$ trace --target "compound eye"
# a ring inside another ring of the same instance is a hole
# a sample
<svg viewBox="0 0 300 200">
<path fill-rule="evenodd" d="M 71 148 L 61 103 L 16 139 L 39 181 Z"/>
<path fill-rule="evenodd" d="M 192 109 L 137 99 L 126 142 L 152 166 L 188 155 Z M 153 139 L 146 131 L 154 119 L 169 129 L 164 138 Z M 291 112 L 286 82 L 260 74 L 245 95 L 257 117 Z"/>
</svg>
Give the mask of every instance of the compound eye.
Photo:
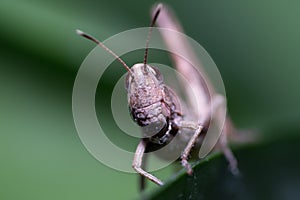
<svg viewBox="0 0 300 200">
<path fill-rule="evenodd" d="M 159 69 L 153 66 L 150 67 L 152 73 L 153 73 L 159 82 L 163 82 L 163 76 L 159 70 Z"/>
<path fill-rule="evenodd" d="M 128 92 L 129 85 L 132 80 L 132 76 L 128 73 L 126 76 L 125 83 L 125 88 Z"/>
</svg>

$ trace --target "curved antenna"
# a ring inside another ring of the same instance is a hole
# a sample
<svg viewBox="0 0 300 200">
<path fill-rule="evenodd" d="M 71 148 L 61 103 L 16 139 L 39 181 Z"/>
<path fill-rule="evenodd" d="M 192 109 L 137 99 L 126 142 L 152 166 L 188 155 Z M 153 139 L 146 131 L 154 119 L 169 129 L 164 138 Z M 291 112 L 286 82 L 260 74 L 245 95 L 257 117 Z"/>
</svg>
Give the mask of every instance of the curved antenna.
<svg viewBox="0 0 300 200">
<path fill-rule="evenodd" d="M 76 31 L 77 34 L 86 38 L 94 42 L 101 47 L 114 56 L 126 69 L 130 75 L 132 75 L 132 71 L 131 70 L 125 62 L 117 55 L 107 47 L 101 42 L 92 36 L 87 34 L 82 31 L 78 29 Z"/>
<path fill-rule="evenodd" d="M 151 22 L 150 27 L 148 34 L 146 43 L 146 47 L 144 57 L 144 64 L 145 66 L 147 62 L 148 54 L 149 44 L 153 28 L 153 26 L 154 26 L 160 12 L 162 7 L 162 4 L 158 4 L 156 8 L 155 14 Z"/>
</svg>

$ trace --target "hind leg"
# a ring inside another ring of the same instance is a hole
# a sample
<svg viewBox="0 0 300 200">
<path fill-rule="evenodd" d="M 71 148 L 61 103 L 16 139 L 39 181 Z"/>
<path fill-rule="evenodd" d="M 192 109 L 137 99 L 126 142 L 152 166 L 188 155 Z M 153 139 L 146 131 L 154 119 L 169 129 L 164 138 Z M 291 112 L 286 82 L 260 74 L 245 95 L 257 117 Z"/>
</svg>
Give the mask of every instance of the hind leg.
<svg viewBox="0 0 300 200">
<path fill-rule="evenodd" d="M 236 175 L 239 173 L 237 160 L 236 159 L 228 144 L 227 138 L 230 131 L 231 132 L 236 132 L 236 130 L 227 115 L 224 123 L 223 119 L 224 121 L 223 116 L 226 110 L 222 110 L 226 108 L 225 103 L 223 96 L 217 95 L 216 95 L 214 99 L 212 109 L 213 107 L 213 116 L 216 121 L 217 125 L 221 127 L 223 126 L 221 135 L 220 136 L 218 142 L 218 144 L 225 157 L 228 161 L 229 163 L 229 167 L 232 173 L 232 174 Z"/>
</svg>

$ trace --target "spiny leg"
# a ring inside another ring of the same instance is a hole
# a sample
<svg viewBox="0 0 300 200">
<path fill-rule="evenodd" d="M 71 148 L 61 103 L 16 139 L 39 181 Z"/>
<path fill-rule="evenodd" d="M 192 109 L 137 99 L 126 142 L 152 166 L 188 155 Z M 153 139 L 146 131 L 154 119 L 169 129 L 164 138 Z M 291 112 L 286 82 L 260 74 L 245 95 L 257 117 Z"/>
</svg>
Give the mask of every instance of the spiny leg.
<svg viewBox="0 0 300 200">
<path fill-rule="evenodd" d="M 195 130 L 195 132 L 182 153 L 181 158 L 181 162 L 184 168 L 185 167 L 186 169 L 188 174 L 191 175 L 193 171 L 192 170 L 191 166 L 188 161 L 188 158 L 190 154 L 191 150 L 195 144 L 201 133 L 203 129 L 203 126 L 197 124 L 193 122 L 183 121 L 182 120 L 180 128 L 187 128 Z"/>
<path fill-rule="evenodd" d="M 141 192 L 145 190 L 144 189 L 146 188 L 146 180 L 145 176 L 141 175 L 139 175 L 139 178 L 140 188 L 139 188 Z M 146 165 L 147 167 L 148 156 L 149 158 L 148 154 L 144 154 L 141 166 L 142 169 L 147 170 Z"/>
<path fill-rule="evenodd" d="M 229 168 L 233 175 L 239 175 L 239 173 L 238 164 L 236 159 L 228 144 L 227 139 L 227 132 L 225 131 L 223 131 L 219 139 L 219 144 L 222 151 L 225 157 L 229 163 Z"/>
<path fill-rule="evenodd" d="M 146 142 L 143 140 L 141 140 L 137 147 L 134 157 L 132 165 L 133 169 L 142 176 L 144 176 L 146 178 L 159 185 L 163 185 L 163 182 L 156 177 L 149 173 L 145 171 L 141 168 L 142 164 L 142 161 L 146 146 Z"/>
<path fill-rule="evenodd" d="M 220 147 L 225 157 L 228 161 L 229 163 L 229 167 L 232 173 L 233 174 L 238 176 L 239 172 L 237 165 L 237 161 L 227 142 L 227 137 L 229 133 L 229 131 L 236 131 L 228 116 L 226 116 L 226 119 L 222 132 L 218 141 Z M 220 111 L 219 109 L 225 109 L 225 101 L 223 96 L 219 95 L 215 95 L 213 100 L 212 103 L 212 108 L 213 116 L 217 123 L 221 126 L 223 125 L 223 121 L 222 112 L 217 112 Z M 221 113 L 221 117 L 217 115 Z M 222 111 L 225 112 L 224 110 Z"/>
</svg>

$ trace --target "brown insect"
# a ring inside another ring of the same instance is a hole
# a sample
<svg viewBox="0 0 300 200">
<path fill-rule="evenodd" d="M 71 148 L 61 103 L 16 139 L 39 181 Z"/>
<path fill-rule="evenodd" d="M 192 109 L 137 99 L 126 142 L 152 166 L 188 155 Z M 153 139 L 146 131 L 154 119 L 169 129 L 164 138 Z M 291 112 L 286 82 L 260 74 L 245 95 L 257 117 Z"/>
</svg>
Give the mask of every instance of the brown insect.
<svg viewBox="0 0 300 200">
<path fill-rule="evenodd" d="M 163 185 L 162 181 L 142 168 L 144 155 L 145 153 L 155 151 L 170 144 L 176 135 L 178 141 L 185 141 L 185 147 L 181 150 L 181 154 L 180 158 L 182 166 L 186 169 L 188 174 L 192 175 L 192 168 L 188 161 L 191 152 L 199 150 L 210 124 L 214 123 L 220 126 L 224 123 L 219 118 L 217 110 L 220 108 L 225 110 L 224 97 L 215 93 L 213 88 L 205 74 L 204 70 L 199 74 L 189 62 L 172 53 L 172 58 L 178 71 L 184 76 L 188 78 L 193 90 L 193 94 L 191 94 L 191 88 L 184 85 L 187 98 L 191 106 L 185 106 L 186 110 L 182 109 L 181 100 L 171 88 L 164 84 L 162 75 L 156 67 L 147 64 L 148 49 L 152 28 L 156 22 L 161 27 L 167 28 L 182 32 L 182 29 L 175 17 L 167 7 L 159 3 L 153 11 L 153 17 L 147 39 L 144 60 L 144 62 L 136 64 L 132 67 L 128 67 L 124 61 L 107 47 L 95 38 L 77 29 L 78 34 L 96 43 L 111 54 L 125 67 L 128 72 L 126 79 L 126 87 L 128 94 L 128 102 L 131 115 L 133 119 L 142 129 L 143 137 L 137 147 L 132 165 L 135 171 L 139 173 L 142 177 L 141 188 L 144 189 L 144 177 L 159 185 Z M 230 169 L 234 174 L 238 173 L 237 162 L 232 152 L 227 144 L 227 135 L 230 131 L 234 131 L 232 124 L 228 116 L 227 117 L 220 137 L 216 146 L 220 147 L 229 162 Z M 162 32 L 162 36 L 168 48 L 173 49 L 180 48 L 195 60 L 193 52 L 188 42 L 183 39 L 176 38 L 172 38 Z M 198 111 L 199 104 L 201 109 Z M 154 134 L 152 130 L 156 130 Z M 196 94 L 196 99 L 193 98 Z"/>
</svg>

